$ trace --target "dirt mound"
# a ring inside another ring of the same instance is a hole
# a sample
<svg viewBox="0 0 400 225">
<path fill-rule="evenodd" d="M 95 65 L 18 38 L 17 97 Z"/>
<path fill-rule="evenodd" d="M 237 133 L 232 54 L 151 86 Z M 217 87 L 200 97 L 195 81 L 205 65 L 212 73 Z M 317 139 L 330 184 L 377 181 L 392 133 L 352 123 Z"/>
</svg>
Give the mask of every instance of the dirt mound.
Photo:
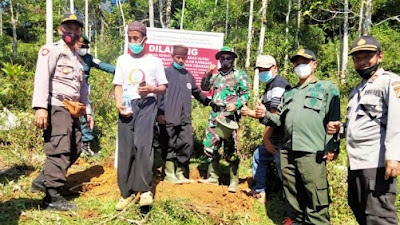
<svg viewBox="0 0 400 225">
<path fill-rule="evenodd" d="M 239 189 L 237 193 L 229 193 L 227 185 L 221 186 L 202 184 L 196 182 L 191 184 L 179 185 L 172 184 L 167 182 L 159 181 L 160 177 L 156 175 L 157 179 L 155 182 L 156 186 L 155 200 L 180 199 L 187 199 L 189 207 L 193 207 L 197 210 L 207 213 L 214 217 L 223 214 L 235 214 L 247 217 L 253 217 L 252 212 L 253 204 L 254 200 L 246 195 L 244 192 L 248 187 L 247 182 L 243 182 L 239 185 Z M 81 197 L 90 197 L 97 196 L 104 199 L 118 199 L 120 195 L 117 183 L 117 172 L 113 165 L 113 159 L 111 159 L 103 165 L 96 165 L 88 167 L 86 170 L 70 174 L 68 178 L 68 186 L 73 191 L 81 193 Z M 191 169 L 191 179 L 197 179 L 201 178 L 199 171 L 196 169 Z M 79 161 L 78 165 L 85 165 L 83 161 Z"/>
</svg>

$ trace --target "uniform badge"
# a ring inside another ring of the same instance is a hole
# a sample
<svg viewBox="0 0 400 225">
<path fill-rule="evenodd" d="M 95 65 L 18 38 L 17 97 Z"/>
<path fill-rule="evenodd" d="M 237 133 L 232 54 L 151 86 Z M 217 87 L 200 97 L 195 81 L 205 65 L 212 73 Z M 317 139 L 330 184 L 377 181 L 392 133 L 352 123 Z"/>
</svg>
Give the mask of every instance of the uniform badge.
<svg viewBox="0 0 400 225">
<path fill-rule="evenodd" d="M 43 48 L 41 52 L 42 56 L 46 56 L 50 51 L 48 49 L 44 48 L 44 50 Z"/>
<path fill-rule="evenodd" d="M 371 83 L 375 81 L 377 79 L 377 75 L 373 75 L 370 79 Z"/>
<path fill-rule="evenodd" d="M 367 42 L 363 39 L 360 39 L 357 44 L 358 45 L 362 45 L 366 43 Z"/>
<path fill-rule="evenodd" d="M 64 67 L 63 66 L 62 71 L 64 74 L 69 74 L 70 73 L 70 69 L 68 67 Z"/>
<path fill-rule="evenodd" d="M 193 89 L 192 88 L 192 87 L 191 83 L 187 83 L 186 85 L 189 90 Z"/>
<path fill-rule="evenodd" d="M 400 89 L 396 89 L 395 92 L 397 98 L 400 98 Z"/>
</svg>

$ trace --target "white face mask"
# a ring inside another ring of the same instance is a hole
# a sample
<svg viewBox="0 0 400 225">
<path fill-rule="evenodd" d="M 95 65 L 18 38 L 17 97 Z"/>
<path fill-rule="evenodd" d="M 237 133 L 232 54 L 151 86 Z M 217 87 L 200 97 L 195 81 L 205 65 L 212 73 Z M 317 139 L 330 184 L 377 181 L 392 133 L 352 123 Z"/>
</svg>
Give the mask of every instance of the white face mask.
<svg viewBox="0 0 400 225">
<path fill-rule="evenodd" d="M 81 48 L 77 50 L 78 54 L 81 56 L 83 56 L 87 54 L 88 50 L 87 48 Z"/>
<path fill-rule="evenodd" d="M 311 73 L 311 66 L 308 64 L 301 64 L 297 66 L 294 70 L 297 75 L 300 79 L 304 79 L 308 77 Z"/>
</svg>

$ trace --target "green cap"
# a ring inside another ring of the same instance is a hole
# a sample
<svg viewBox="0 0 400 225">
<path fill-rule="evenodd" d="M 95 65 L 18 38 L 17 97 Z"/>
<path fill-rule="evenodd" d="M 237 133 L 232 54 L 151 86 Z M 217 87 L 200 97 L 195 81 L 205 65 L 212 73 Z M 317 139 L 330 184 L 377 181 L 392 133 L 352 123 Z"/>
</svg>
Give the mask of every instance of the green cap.
<svg viewBox="0 0 400 225">
<path fill-rule="evenodd" d="M 83 22 L 81 18 L 75 14 L 71 13 L 67 13 L 66 15 L 65 13 L 61 21 L 61 24 L 63 24 L 67 22 L 74 22 L 78 23 L 82 28 L 83 26 Z"/>
<path fill-rule="evenodd" d="M 216 55 L 217 56 L 215 56 L 217 60 L 219 59 L 222 54 L 230 54 L 234 56 L 234 58 L 237 58 L 237 54 L 235 53 L 234 52 L 232 48 L 231 50 L 231 48 L 227 46 L 223 46 L 220 50 Z"/>
<path fill-rule="evenodd" d="M 85 44 L 90 44 L 90 42 L 86 35 L 84 34 L 83 33 L 79 40 L 79 42 L 81 42 Z"/>
</svg>

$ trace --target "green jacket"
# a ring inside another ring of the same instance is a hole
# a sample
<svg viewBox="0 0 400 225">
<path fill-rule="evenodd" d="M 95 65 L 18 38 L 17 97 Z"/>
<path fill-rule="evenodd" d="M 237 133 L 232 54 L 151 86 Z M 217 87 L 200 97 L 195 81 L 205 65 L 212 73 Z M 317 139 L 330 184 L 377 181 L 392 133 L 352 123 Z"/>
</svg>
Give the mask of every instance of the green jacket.
<svg viewBox="0 0 400 225">
<path fill-rule="evenodd" d="M 283 148 L 289 150 L 315 153 L 318 151 L 335 151 L 339 152 L 339 144 L 333 136 L 326 134 L 326 126 L 329 121 L 340 121 L 340 101 L 338 88 L 331 81 L 319 80 L 315 79 L 308 84 L 298 85 L 285 93 L 281 99 L 281 103 L 278 108 L 278 114 L 267 113 L 267 116 L 260 121 L 267 126 L 279 126 L 283 124 L 285 136 Z"/>
</svg>

